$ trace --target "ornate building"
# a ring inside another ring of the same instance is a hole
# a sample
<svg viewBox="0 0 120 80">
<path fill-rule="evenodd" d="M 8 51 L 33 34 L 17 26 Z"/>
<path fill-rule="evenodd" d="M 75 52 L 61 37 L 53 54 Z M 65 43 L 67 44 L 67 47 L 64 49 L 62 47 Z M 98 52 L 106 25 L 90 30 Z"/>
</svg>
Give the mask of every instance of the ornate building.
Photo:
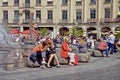
<svg viewBox="0 0 120 80">
<path fill-rule="evenodd" d="M 25 30 L 30 29 L 32 24 L 34 24 L 34 28 L 40 29 L 41 28 L 45 27 L 49 29 L 52 33 L 54 36 L 64 31 L 69 31 L 71 27 L 78 26 L 76 27 L 80 27 L 83 29 L 84 35 L 91 34 L 98 36 L 100 36 L 106 34 L 108 33 L 106 32 L 112 31 L 114 32 L 120 28 L 120 20 L 119 16 L 120 6 L 120 0 L 0 0 L 0 23 L 2 23 L 6 24 L 10 27 L 19 29 L 21 32 Z"/>
</svg>

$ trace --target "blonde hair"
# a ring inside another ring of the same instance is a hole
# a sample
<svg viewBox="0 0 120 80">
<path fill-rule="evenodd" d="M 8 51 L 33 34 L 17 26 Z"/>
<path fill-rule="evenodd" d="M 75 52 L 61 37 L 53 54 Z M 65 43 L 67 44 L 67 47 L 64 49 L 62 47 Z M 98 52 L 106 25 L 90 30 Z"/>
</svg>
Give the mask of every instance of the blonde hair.
<svg viewBox="0 0 120 80">
<path fill-rule="evenodd" d="M 70 38 L 66 36 L 65 35 L 64 40 L 65 42 L 69 42 Z"/>
</svg>

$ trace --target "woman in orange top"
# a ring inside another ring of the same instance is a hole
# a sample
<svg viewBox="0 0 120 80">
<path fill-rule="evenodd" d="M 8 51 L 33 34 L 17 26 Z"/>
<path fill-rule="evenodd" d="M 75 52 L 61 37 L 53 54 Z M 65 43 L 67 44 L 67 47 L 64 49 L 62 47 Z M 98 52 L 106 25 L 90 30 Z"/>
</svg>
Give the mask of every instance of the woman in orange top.
<svg viewBox="0 0 120 80">
<path fill-rule="evenodd" d="M 76 55 L 73 53 L 69 53 L 69 51 L 73 50 L 70 48 L 69 47 L 70 38 L 69 37 L 65 37 L 63 42 L 62 45 L 61 56 L 62 58 L 66 58 L 70 57 L 69 65 L 75 65 L 73 64 L 75 61 L 74 56 Z"/>
<path fill-rule="evenodd" d="M 42 52 L 46 51 L 47 47 L 47 45 L 44 46 L 44 49 L 42 43 L 40 42 L 38 42 L 38 45 L 34 47 L 33 51 L 32 49 L 33 54 L 37 55 L 36 56 L 36 59 L 39 64 L 41 64 L 41 60 L 43 62 L 44 61 L 45 63 L 45 59 L 43 58 L 42 57 Z"/>
</svg>

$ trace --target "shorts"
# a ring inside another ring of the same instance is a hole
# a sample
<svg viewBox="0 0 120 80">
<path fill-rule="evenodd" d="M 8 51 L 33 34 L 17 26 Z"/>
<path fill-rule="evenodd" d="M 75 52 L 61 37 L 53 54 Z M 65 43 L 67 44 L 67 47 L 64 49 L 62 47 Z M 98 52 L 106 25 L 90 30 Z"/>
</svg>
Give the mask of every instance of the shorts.
<svg viewBox="0 0 120 80">
<path fill-rule="evenodd" d="M 41 55 L 42 53 L 42 58 L 46 58 L 46 52 L 42 52 Z"/>
</svg>

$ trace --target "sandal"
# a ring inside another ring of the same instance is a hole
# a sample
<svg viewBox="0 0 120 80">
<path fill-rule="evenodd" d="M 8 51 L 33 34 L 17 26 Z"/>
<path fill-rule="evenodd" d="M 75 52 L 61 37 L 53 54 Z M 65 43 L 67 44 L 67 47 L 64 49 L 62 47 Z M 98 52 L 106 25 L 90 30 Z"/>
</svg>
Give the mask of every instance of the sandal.
<svg viewBox="0 0 120 80">
<path fill-rule="evenodd" d="M 51 66 L 47 65 L 47 68 L 53 68 Z"/>
<path fill-rule="evenodd" d="M 60 68 L 60 65 L 55 66 L 58 68 Z"/>
</svg>

